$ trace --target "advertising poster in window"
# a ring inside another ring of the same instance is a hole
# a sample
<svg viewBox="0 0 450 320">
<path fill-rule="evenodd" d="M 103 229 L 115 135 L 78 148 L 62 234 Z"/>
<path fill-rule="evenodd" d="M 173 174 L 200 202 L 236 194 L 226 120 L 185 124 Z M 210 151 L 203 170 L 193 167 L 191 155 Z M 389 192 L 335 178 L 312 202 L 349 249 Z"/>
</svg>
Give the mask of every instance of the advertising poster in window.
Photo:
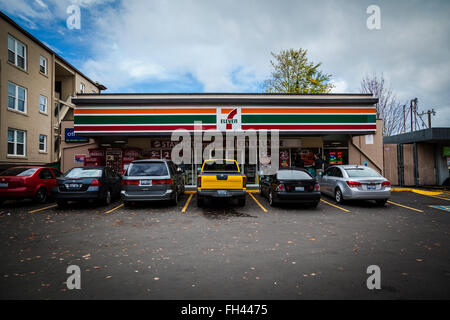
<svg viewBox="0 0 450 320">
<path fill-rule="evenodd" d="M 79 155 L 74 155 L 74 162 L 75 164 L 79 164 L 84 165 L 86 157 L 86 155 L 84 154 L 77 154 Z"/>
<path fill-rule="evenodd" d="M 289 155 L 289 150 L 280 150 L 280 166 L 281 168 L 285 167 L 289 167 L 290 166 Z"/>
</svg>

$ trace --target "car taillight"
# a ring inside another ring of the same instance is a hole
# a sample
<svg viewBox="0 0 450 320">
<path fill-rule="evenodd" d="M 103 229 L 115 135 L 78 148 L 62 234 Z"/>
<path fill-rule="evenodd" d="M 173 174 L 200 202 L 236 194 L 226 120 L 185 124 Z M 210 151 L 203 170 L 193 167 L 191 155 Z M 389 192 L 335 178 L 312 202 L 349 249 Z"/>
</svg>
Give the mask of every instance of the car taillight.
<svg viewBox="0 0 450 320">
<path fill-rule="evenodd" d="M 383 181 L 381 185 L 384 187 L 390 187 L 391 185 L 390 181 L 384 181 L 384 183 Z"/>
<path fill-rule="evenodd" d="M 246 187 L 247 180 L 245 176 L 243 178 L 243 188 L 247 188 Z"/>
<path fill-rule="evenodd" d="M 276 191 L 284 191 L 285 189 L 285 188 L 284 184 L 281 184 L 277 186 Z"/>
<path fill-rule="evenodd" d="M 90 186 L 101 186 L 101 182 L 100 184 L 99 180 L 95 179 L 90 183 Z"/>
<path fill-rule="evenodd" d="M 201 176 L 198 176 L 197 179 L 197 187 L 199 187 L 200 189 L 201 185 Z"/>
<path fill-rule="evenodd" d="M 317 183 L 314 188 L 316 192 L 317 191 L 320 191 L 320 185 Z"/>
<path fill-rule="evenodd" d="M 139 185 L 139 180 L 122 180 L 122 185 Z"/>
<path fill-rule="evenodd" d="M 357 187 L 361 186 L 361 183 L 360 182 L 352 181 L 346 181 L 347 185 L 350 187 Z"/>
<path fill-rule="evenodd" d="M 172 184 L 172 179 L 159 179 L 155 180 L 152 180 L 152 185 L 167 184 Z"/>
</svg>

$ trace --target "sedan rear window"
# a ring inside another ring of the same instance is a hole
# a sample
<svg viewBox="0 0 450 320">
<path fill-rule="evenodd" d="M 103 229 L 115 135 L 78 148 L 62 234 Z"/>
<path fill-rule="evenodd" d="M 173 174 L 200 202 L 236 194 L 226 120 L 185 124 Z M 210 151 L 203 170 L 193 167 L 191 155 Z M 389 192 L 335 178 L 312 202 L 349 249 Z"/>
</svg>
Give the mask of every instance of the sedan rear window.
<svg viewBox="0 0 450 320">
<path fill-rule="evenodd" d="M 79 168 L 73 168 L 73 169 L 67 172 L 64 176 L 66 178 L 96 178 L 101 177 L 102 173 L 102 169 Z"/>
<path fill-rule="evenodd" d="M 299 170 L 279 170 L 277 174 L 277 179 L 282 180 L 308 180 L 313 178 L 307 173 L 307 172 Z"/>
<path fill-rule="evenodd" d="M 39 168 L 10 168 L 0 173 L 0 176 L 30 176 L 34 174 L 38 169 Z"/>
<path fill-rule="evenodd" d="M 345 169 L 349 177 L 353 178 L 360 177 L 381 177 L 381 175 L 377 172 L 374 170 L 370 168 L 353 168 L 349 169 Z"/>
<path fill-rule="evenodd" d="M 222 163 L 218 163 L 214 161 L 206 161 L 203 167 L 203 172 L 239 172 L 239 168 L 236 163 L 237 162 L 231 161 L 222 161 Z"/>
<path fill-rule="evenodd" d="M 165 163 L 163 162 L 145 162 L 141 163 L 131 163 L 127 173 L 127 176 L 167 176 L 168 174 L 167 168 Z"/>
</svg>

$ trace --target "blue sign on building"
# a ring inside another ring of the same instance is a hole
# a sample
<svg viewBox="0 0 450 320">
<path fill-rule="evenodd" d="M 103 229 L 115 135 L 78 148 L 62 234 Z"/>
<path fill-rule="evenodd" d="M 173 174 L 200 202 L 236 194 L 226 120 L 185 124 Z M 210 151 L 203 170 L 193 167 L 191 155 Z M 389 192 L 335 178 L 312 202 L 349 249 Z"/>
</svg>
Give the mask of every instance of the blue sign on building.
<svg viewBox="0 0 450 320">
<path fill-rule="evenodd" d="M 87 137 L 83 137 L 75 135 L 74 130 L 73 128 L 66 128 L 65 131 L 65 142 L 75 142 L 79 143 L 84 142 L 89 142 L 89 138 Z"/>
</svg>

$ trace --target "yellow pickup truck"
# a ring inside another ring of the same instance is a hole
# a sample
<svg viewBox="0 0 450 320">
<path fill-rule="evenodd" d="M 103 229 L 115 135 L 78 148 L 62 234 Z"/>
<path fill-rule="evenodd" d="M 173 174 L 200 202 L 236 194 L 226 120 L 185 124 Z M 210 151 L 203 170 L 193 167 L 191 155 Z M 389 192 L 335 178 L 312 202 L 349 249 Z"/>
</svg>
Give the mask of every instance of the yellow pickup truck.
<svg viewBox="0 0 450 320">
<path fill-rule="evenodd" d="M 204 204 L 204 200 L 208 198 L 233 198 L 238 199 L 238 206 L 244 206 L 246 201 L 246 184 L 247 180 L 245 175 L 241 173 L 240 168 L 236 160 L 222 159 L 209 159 L 204 162 L 197 179 L 197 206 L 201 208 Z"/>
</svg>

